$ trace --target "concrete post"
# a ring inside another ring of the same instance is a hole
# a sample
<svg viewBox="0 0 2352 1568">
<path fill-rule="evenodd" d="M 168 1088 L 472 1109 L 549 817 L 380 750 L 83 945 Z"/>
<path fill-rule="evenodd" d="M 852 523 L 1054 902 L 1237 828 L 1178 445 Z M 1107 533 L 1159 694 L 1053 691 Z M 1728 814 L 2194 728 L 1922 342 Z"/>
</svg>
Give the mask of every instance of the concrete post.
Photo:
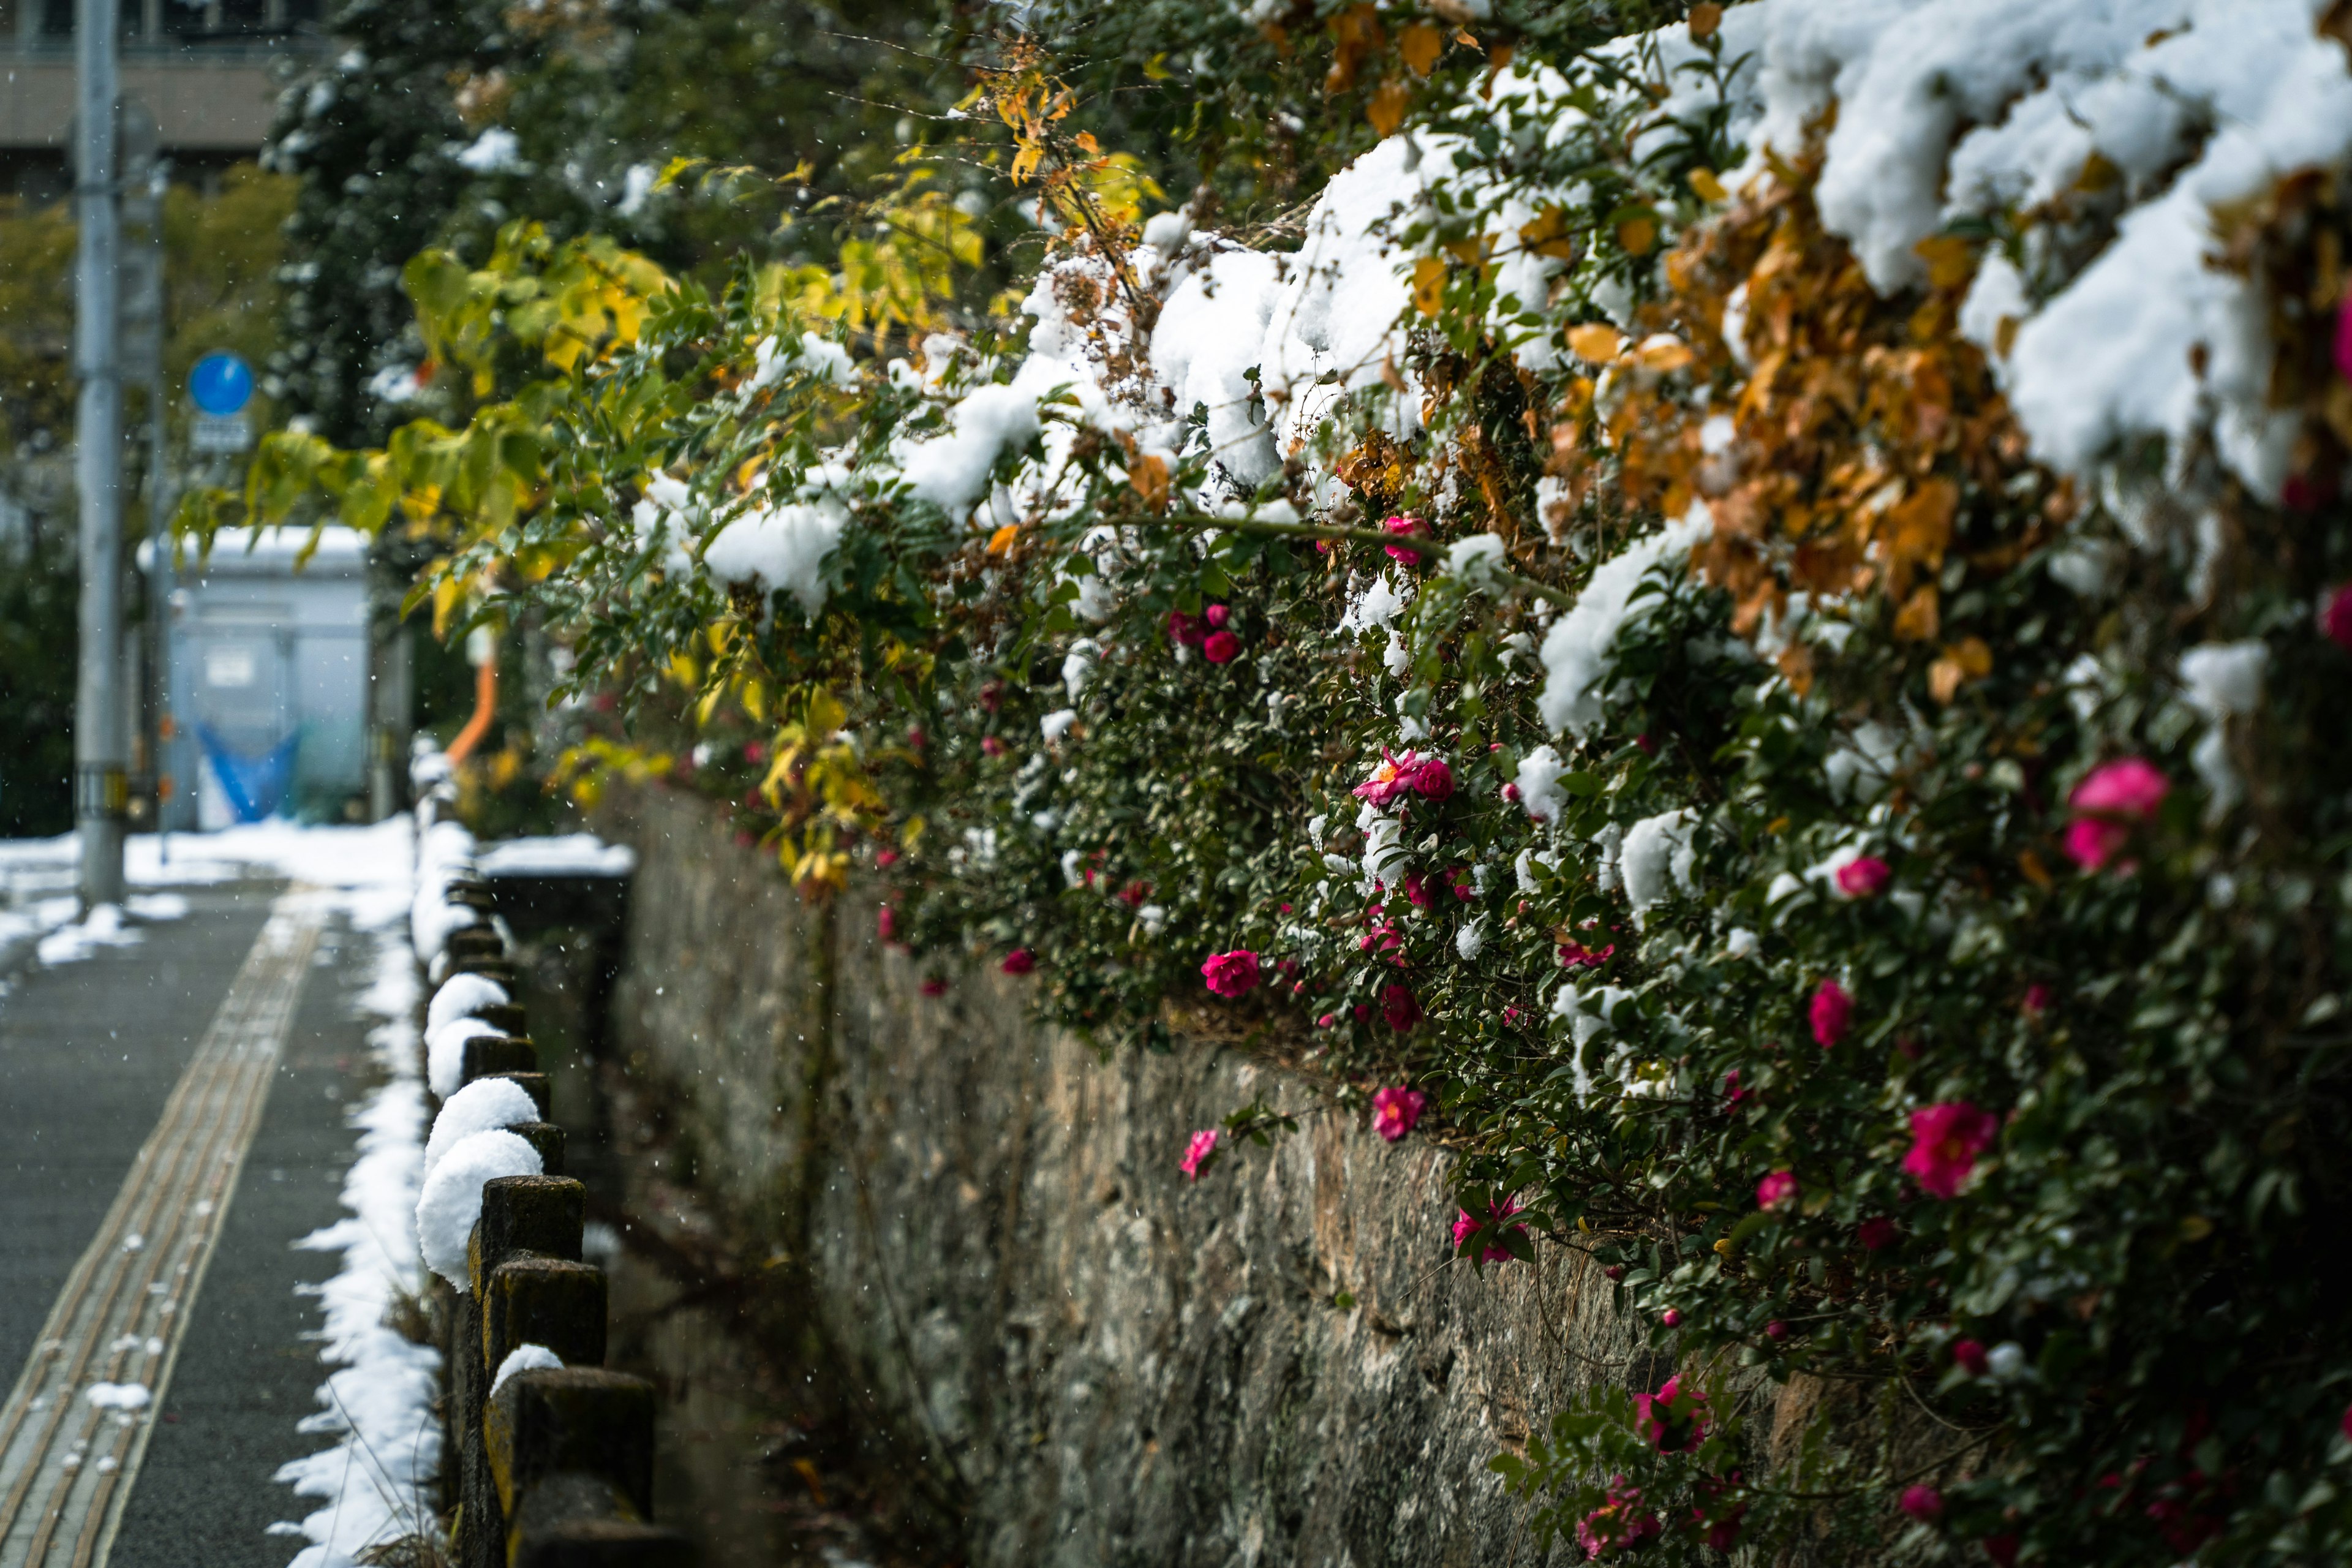
<svg viewBox="0 0 2352 1568">
<path fill-rule="evenodd" d="M 123 899 L 123 822 L 127 801 L 127 728 L 120 667 L 121 616 L 121 384 L 118 356 L 119 216 L 116 161 L 118 79 L 117 0 L 77 0 L 78 109 L 75 198 L 79 248 L 76 348 L 79 391 L 76 464 L 79 512 L 79 640 L 76 720 L 76 810 L 79 844 L 79 894 L 85 909 Z"/>
</svg>

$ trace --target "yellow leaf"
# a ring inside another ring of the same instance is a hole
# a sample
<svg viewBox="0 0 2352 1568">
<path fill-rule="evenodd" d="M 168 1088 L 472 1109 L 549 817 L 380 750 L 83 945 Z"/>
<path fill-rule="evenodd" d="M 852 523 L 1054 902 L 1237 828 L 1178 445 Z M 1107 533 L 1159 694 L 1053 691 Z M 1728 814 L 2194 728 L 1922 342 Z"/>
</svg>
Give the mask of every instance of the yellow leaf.
<svg viewBox="0 0 2352 1568">
<path fill-rule="evenodd" d="M 1907 641 L 1929 641 L 1937 636 L 1939 626 L 1939 600 L 1936 585 L 1929 584 L 1918 587 L 1902 605 L 1895 617 L 1893 629 L 1896 639 Z"/>
<path fill-rule="evenodd" d="M 1953 288 L 1968 279 L 1975 268 L 1974 248 L 1967 239 L 1954 235 L 1939 235 L 1918 242 L 1914 250 L 1927 263 L 1930 286 L 1938 289 Z"/>
<path fill-rule="evenodd" d="M 1391 79 L 1384 81 L 1370 97 L 1366 111 L 1368 121 L 1378 133 L 1384 137 L 1394 133 L 1401 125 L 1411 101 L 1411 89 L 1402 79 Z"/>
<path fill-rule="evenodd" d="M 1651 217 L 1642 216 L 1626 220 L 1618 226 L 1617 236 L 1621 246 L 1628 254 L 1638 257 L 1648 254 L 1656 242 L 1656 225 Z"/>
<path fill-rule="evenodd" d="M 1709 169 L 1699 167 L 1692 170 L 1688 176 L 1688 182 L 1695 193 L 1704 200 L 1712 203 L 1720 203 L 1728 200 L 1728 194 L 1717 174 Z"/>
<path fill-rule="evenodd" d="M 1724 8 L 1713 0 L 1703 0 L 1703 3 L 1693 6 L 1688 15 L 1688 33 L 1693 41 L 1703 41 L 1713 35 L 1720 26 Z"/>
<path fill-rule="evenodd" d="M 1019 526 L 1015 524 L 1006 524 L 994 531 L 992 534 L 987 546 L 987 553 L 991 555 L 1002 555 L 1008 552 L 1019 533 Z"/>
<path fill-rule="evenodd" d="M 1169 80 L 1172 75 L 1164 63 L 1168 56 L 1164 51 L 1154 55 L 1148 60 L 1144 68 L 1144 73 L 1149 80 Z"/>
<path fill-rule="evenodd" d="M 1448 273 L 1446 262 L 1441 257 L 1424 257 L 1416 261 L 1413 273 L 1412 299 L 1416 309 L 1423 314 L 1434 317 L 1443 307 L 1444 291 Z"/>
<path fill-rule="evenodd" d="M 1636 350 L 1635 361 L 1643 369 L 1663 374 L 1685 368 L 1694 363 L 1696 357 L 1692 350 L 1679 340 L 1662 333 L 1644 340 Z"/>
<path fill-rule="evenodd" d="M 1547 204 L 1533 221 L 1519 227 L 1518 236 L 1524 247 L 1537 254 L 1566 260 L 1574 260 L 1577 251 L 1575 239 L 1569 231 L 1566 209 L 1558 204 Z"/>
<path fill-rule="evenodd" d="M 1614 328 L 1603 323 L 1593 322 L 1578 325 L 1569 330 L 1567 337 L 1570 349 L 1582 359 L 1597 363 L 1607 363 L 1614 361 L 1623 350 L 1625 341 Z"/>
<path fill-rule="evenodd" d="M 1401 29 L 1398 36 L 1398 47 L 1402 58 L 1416 76 L 1427 78 L 1443 51 L 1444 35 L 1437 27 L 1426 23 L 1413 23 Z"/>
</svg>

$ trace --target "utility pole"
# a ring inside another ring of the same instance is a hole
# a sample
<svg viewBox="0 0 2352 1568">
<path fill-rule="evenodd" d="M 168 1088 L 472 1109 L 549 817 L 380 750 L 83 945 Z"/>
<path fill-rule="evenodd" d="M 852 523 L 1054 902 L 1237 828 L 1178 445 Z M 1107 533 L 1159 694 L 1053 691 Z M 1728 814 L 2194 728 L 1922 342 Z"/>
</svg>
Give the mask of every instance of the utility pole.
<svg viewBox="0 0 2352 1568">
<path fill-rule="evenodd" d="M 118 194 L 115 187 L 118 81 L 117 0 L 76 0 L 78 97 L 75 203 L 78 231 L 77 369 L 80 376 L 77 428 L 76 474 L 79 510 L 79 643 L 75 736 L 75 794 L 79 854 L 79 892 L 85 910 L 124 897 L 123 845 L 128 731 L 121 686 L 121 487 L 122 391 L 118 357 Z"/>
</svg>

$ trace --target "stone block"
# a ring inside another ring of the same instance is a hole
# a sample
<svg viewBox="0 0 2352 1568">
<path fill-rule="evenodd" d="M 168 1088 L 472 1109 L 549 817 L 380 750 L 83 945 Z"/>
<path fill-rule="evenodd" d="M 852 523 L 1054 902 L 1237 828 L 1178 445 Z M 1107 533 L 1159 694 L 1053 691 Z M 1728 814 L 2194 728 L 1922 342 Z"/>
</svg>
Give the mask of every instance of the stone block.
<svg viewBox="0 0 2352 1568">
<path fill-rule="evenodd" d="M 545 1258 L 527 1258 L 505 1261 L 488 1276 L 481 1292 L 481 1364 L 489 1376 L 520 1344 L 539 1344 L 553 1352 L 570 1367 L 600 1367 L 606 1350 L 607 1280 L 602 1269 L 588 1264 Z"/>
<path fill-rule="evenodd" d="M 490 1402 L 485 1415 L 484 1436 L 488 1466 L 501 1510 L 510 1518 L 517 1513 L 517 1500 L 550 1478 L 567 1473 L 589 1476 L 606 1484 L 628 1512 L 640 1519 L 650 1517 L 656 1405 L 655 1385 L 646 1380 L 596 1368 L 572 1368 L 518 1373 Z"/>
</svg>

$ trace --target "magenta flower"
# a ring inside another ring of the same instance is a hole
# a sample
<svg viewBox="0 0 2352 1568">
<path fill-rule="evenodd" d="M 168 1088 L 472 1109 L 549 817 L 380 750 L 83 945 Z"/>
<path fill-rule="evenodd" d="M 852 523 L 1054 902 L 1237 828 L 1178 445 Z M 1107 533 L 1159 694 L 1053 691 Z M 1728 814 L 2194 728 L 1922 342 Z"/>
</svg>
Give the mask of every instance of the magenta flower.
<svg viewBox="0 0 2352 1568">
<path fill-rule="evenodd" d="M 1202 618 L 1179 610 L 1170 610 L 1167 619 L 1167 630 L 1171 640 L 1179 646 L 1197 647 L 1205 639 L 1206 630 Z"/>
<path fill-rule="evenodd" d="M 949 984 L 944 978 L 935 977 L 928 977 L 919 984 L 919 990 L 923 995 L 932 997 L 942 995 L 949 990 Z"/>
<path fill-rule="evenodd" d="M 1890 1217 L 1874 1216 L 1863 1220 L 1857 1227 L 1856 1236 L 1859 1244 L 1871 1252 L 1882 1250 L 1895 1244 L 1899 1237 L 1899 1228 Z"/>
<path fill-rule="evenodd" d="M 1428 800 L 1440 801 L 1449 798 L 1454 790 L 1455 782 L 1450 767 L 1443 759 L 1433 756 L 1422 760 L 1412 773 L 1411 783 L 1412 789 Z"/>
<path fill-rule="evenodd" d="M 1426 1104 L 1426 1094 L 1404 1086 L 1379 1088 L 1372 1096 L 1374 1131 L 1391 1144 L 1412 1131 Z"/>
<path fill-rule="evenodd" d="M 1458 1252 L 1468 1237 L 1482 1227 L 1482 1222 L 1465 1209 L 1460 1209 L 1452 1230 L 1454 1244 Z M 1515 1196 L 1491 1207 L 1483 1225 L 1491 1233 L 1502 1221 L 1517 1213 L 1521 1206 Z M 1498 1263 L 1509 1261 L 1513 1255 L 1506 1248 L 1490 1240 L 1481 1249 L 1480 1259 L 1481 1263 Z M 1514 1234 L 1525 1234 L 1524 1224 L 1508 1227 Z"/>
<path fill-rule="evenodd" d="M 1580 942 L 1570 942 L 1559 946 L 1557 952 L 1559 962 L 1565 967 L 1599 968 L 1613 956 L 1614 945 L 1611 943 L 1598 950 L 1590 949 Z"/>
<path fill-rule="evenodd" d="M 1774 1210 L 1793 1201 L 1799 1194 L 1799 1182 L 1791 1171 L 1782 1170 L 1769 1173 L 1759 1183 L 1756 1194 L 1759 1209 Z"/>
<path fill-rule="evenodd" d="M 1221 629 L 1209 634 L 1201 645 L 1203 657 L 1209 663 L 1221 665 L 1231 661 L 1237 656 L 1240 645 L 1239 640 L 1232 631 Z"/>
<path fill-rule="evenodd" d="M 1578 1523 L 1576 1535 L 1589 1560 L 1598 1560 L 1622 1548 L 1633 1552 L 1661 1533 L 1662 1524 L 1656 1513 L 1643 1510 L 1640 1489 L 1630 1485 L 1626 1476 L 1613 1476 L 1603 1503 Z"/>
<path fill-rule="evenodd" d="M 2038 1016 L 2047 1011 L 2054 999 L 2053 988 L 2046 983 L 2036 982 L 2029 986 L 2023 997 L 2022 1005 L 2028 1014 Z"/>
<path fill-rule="evenodd" d="M 1786 1322 L 1779 1320 L 1775 1320 L 1768 1322 L 1764 1331 L 1767 1338 L 1776 1343 L 1784 1342 L 1788 1338 L 1790 1331 Z"/>
<path fill-rule="evenodd" d="M 879 940 L 886 943 L 895 941 L 897 933 L 895 913 L 891 906 L 886 903 L 880 906 L 877 911 L 877 928 Z"/>
<path fill-rule="evenodd" d="M 1391 516 L 1383 521 L 1383 529 L 1391 534 L 1408 536 L 1418 533 L 1422 526 L 1420 519 L 1405 516 Z M 1385 553 L 1406 565 L 1417 564 L 1421 558 L 1419 552 L 1393 543 L 1383 546 Z"/>
<path fill-rule="evenodd" d="M 1024 947 L 1009 952 L 1001 962 L 1000 968 L 1005 974 L 1017 976 L 1028 974 L 1034 971 L 1036 965 L 1034 953 Z"/>
<path fill-rule="evenodd" d="M 1972 1377 L 1983 1377 L 1989 1369 L 1989 1358 L 1985 1348 L 1974 1339 L 1962 1339 L 1953 1343 L 1952 1352 L 1954 1363 Z"/>
<path fill-rule="evenodd" d="M 1638 1394 L 1635 1397 L 1635 1431 L 1664 1453 L 1685 1452 L 1698 1446 L 1706 1433 L 1706 1395 L 1698 1391 L 1681 1391 L 1678 1374 L 1668 1378 L 1654 1395 Z"/>
<path fill-rule="evenodd" d="M 2339 1425 L 2339 1429 L 2347 1439 L 2352 1439 L 2352 1405 L 2348 1405 Z"/>
<path fill-rule="evenodd" d="M 1221 629 L 1226 626 L 1231 614 L 1229 607 L 1223 604 L 1212 604 L 1205 606 L 1202 618 L 1207 626 L 1213 629 Z"/>
<path fill-rule="evenodd" d="M 2133 829 L 2151 819 L 2168 793 L 2170 784 L 2164 774 L 2143 758 L 2130 757 L 2106 763 L 2090 773 L 2069 797 L 2069 808 L 2077 815 L 2064 837 L 2064 851 L 2085 870 L 2095 871 L 2103 868 L 2127 841 Z"/>
<path fill-rule="evenodd" d="M 2337 587 L 2329 597 L 2320 615 L 2320 626 L 2325 636 L 2347 651 L 2352 651 L 2352 582 Z M 2352 319 L 2352 311 L 2346 311 L 2346 316 Z"/>
<path fill-rule="evenodd" d="M 1679 1328 L 1684 1317 L 1677 1309 L 1669 1308 L 1660 1316 L 1663 1326 L 1670 1330 Z"/>
<path fill-rule="evenodd" d="M 1422 762 L 1411 749 L 1399 757 L 1383 749 L 1383 759 L 1368 779 L 1350 791 L 1356 797 L 1365 800 L 1376 809 L 1385 809 L 1399 796 L 1415 788 Z"/>
<path fill-rule="evenodd" d="M 1978 1156 L 1991 1144 L 1999 1131 L 1999 1121 L 1990 1113 L 1964 1101 L 1941 1103 L 1913 1111 L 1910 1120 L 1915 1144 L 1901 1164 L 1928 1195 L 1945 1199 L 1953 1198 L 1972 1171 Z"/>
<path fill-rule="evenodd" d="M 1180 1165 L 1190 1181 L 1197 1182 L 1198 1175 L 1215 1153 L 1219 1139 L 1219 1132 L 1213 1129 L 1198 1130 L 1192 1134 Z"/>
<path fill-rule="evenodd" d="M 1408 986 L 1393 983 L 1381 989 L 1381 1005 L 1383 1017 L 1391 1028 L 1400 1032 L 1409 1032 L 1424 1016 L 1420 1005 Z"/>
<path fill-rule="evenodd" d="M 1859 857 L 1839 867 L 1835 874 L 1835 882 L 1840 894 L 1850 899 L 1872 898 L 1884 889 L 1891 877 L 1891 868 L 1885 861 L 1874 857 Z"/>
<path fill-rule="evenodd" d="M 994 735 L 989 735 L 982 738 L 981 747 L 985 755 L 992 758 L 1001 757 L 1004 753 L 1005 748 L 1002 741 Z"/>
<path fill-rule="evenodd" d="M 1217 995 L 1228 998 L 1238 997 L 1251 989 L 1260 979 L 1259 957 L 1254 951 L 1235 950 L 1212 955 L 1200 966 L 1209 989 Z"/>
<path fill-rule="evenodd" d="M 1940 1493 L 1934 1488 L 1917 1483 L 1906 1489 L 1901 1495 L 1899 1505 L 1902 1511 L 1911 1518 L 1924 1523 L 1934 1523 L 1941 1515 L 1944 1506 Z"/>
<path fill-rule="evenodd" d="M 1810 1003 L 1810 1023 L 1812 1035 L 1819 1046 L 1825 1049 L 1834 1047 L 1846 1034 L 1852 1014 L 1853 998 L 1834 979 L 1824 979 L 1820 984 Z"/>
</svg>

